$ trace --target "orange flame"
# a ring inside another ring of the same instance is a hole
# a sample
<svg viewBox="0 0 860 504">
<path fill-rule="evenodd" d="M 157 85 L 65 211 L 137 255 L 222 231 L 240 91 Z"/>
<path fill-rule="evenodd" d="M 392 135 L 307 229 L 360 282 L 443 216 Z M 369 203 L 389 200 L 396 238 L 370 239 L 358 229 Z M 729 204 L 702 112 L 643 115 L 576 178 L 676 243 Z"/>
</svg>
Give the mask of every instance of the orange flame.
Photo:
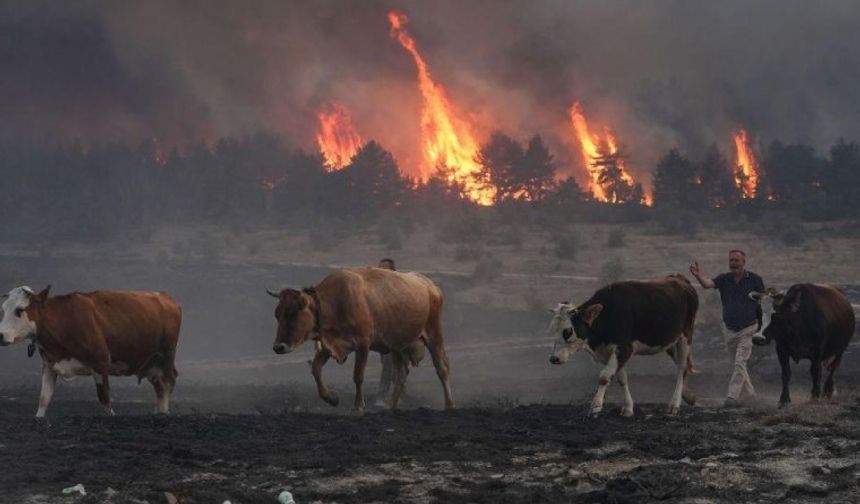
<svg viewBox="0 0 860 504">
<path fill-rule="evenodd" d="M 353 126 L 350 114 L 347 109 L 337 102 L 331 102 L 316 113 L 319 121 L 319 131 L 316 136 L 318 145 L 323 156 L 327 167 L 333 170 L 339 170 L 346 166 L 361 147 L 361 139 Z"/>
<path fill-rule="evenodd" d="M 601 136 L 591 133 L 581 105 L 577 100 L 571 107 L 569 111 L 576 135 L 580 144 L 583 163 L 589 175 L 588 188 L 596 200 L 606 202 L 618 203 L 614 194 L 610 199 L 600 181 L 601 171 L 599 167 L 594 165 L 594 160 L 608 154 L 612 155 L 618 153 L 618 141 L 609 128 L 604 128 L 604 138 L 605 148 L 601 146 Z M 628 186 L 632 187 L 637 183 L 627 170 L 624 160 L 619 158 L 617 163 L 621 173 L 620 177 Z M 651 204 L 650 196 L 645 195 L 642 202 L 647 205 Z"/>
<path fill-rule="evenodd" d="M 419 88 L 423 98 L 421 125 L 423 138 L 425 165 L 424 174 L 429 173 L 440 166 L 447 169 L 449 182 L 461 184 L 464 188 L 468 197 L 475 202 L 484 205 L 492 204 L 495 191 L 482 185 L 477 177 L 482 167 L 476 162 L 479 146 L 472 133 L 469 125 L 457 117 L 454 107 L 450 104 L 443 87 L 432 80 L 427 64 L 418 51 L 414 39 L 406 32 L 405 25 L 409 22 L 405 14 L 390 10 L 388 17 L 391 27 L 390 33 L 412 57 L 418 70 Z"/>
<path fill-rule="evenodd" d="M 758 164 L 755 156 L 750 146 L 745 129 L 740 129 L 737 133 L 733 134 L 736 151 L 738 169 L 735 174 L 735 180 L 737 187 L 741 189 L 743 198 L 752 198 L 755 196 L 758 182 Z"/>
</svg>

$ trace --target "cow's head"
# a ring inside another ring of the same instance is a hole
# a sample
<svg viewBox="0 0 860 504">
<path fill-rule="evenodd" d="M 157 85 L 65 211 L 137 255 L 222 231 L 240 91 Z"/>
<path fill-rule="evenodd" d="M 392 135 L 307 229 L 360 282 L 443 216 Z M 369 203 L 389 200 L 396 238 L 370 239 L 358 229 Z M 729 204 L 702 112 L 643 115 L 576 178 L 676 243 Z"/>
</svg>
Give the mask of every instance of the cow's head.
<svg viewBox="0 0 860 504">
<path fill-rule="evenodd" d="M 0 296 L 5 299 L 2 304 L 3 314 L 2 322 L 0 322 L 0 345 L 4 346 L 22 341 L 36 336 L 40 309 L 46 303 L 50 289 L 50 285 L 37 294 L 29 287 L 21 286 L 13 289 L 7 294 Z"/>
<path fill-rule="evenodd" d="M 313 289 L 307 289 L 299 290 L 287 288 L 282 290 L 278 293 L 267 291 L 271 296 L 278 298 L 279 302 L 275 311 L 275 317 L 279 323 L 273 347 L 274 352 L 278 354 L 289 353 L 302 344 L 317 331 L 318 308 Z"/>
<path fill-rule="evenodd" d="M 553 315 L 549 328 L 550 335 L 556 340 L 549 360 L 553 364 L 563 364 L 586 345 L 594 322 L 600 314 L 603 308 L 603 304 L 592 304 L 588 306 L 576 308 L 566 302 L 560 304 L 554 309 L 550 310 Z"/>
<path fill-rule="evenodd" d="M 760 304 L 762 312 L 762 322 L 761 327 L 752 337 L 753 344 L 766 345 L 779 334 L 783 334 L 788 329 L 787 325 L 792 317 L 798 312 L 800 305 L 800 292 L 795 293 L 790 301 L 786 299 L 786 293 L 777 291 L 770 287 L 765 293 L 751 292 L 748 296 Z"/>
</svg>

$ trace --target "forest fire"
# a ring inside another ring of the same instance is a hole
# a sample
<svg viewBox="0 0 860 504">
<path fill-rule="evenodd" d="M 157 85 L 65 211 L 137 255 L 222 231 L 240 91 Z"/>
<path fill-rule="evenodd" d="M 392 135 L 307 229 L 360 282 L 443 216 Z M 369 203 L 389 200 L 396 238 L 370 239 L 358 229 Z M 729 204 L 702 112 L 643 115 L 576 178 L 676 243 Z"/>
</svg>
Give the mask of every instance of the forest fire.
<svg viewBox="0 0 860 504">
<path fill-rule="evenodd" d="M 391 27 L 391 36 L 396 39 L 412 57 L 418 70 L 419 87 L 423 100 L 421 123 L 424 164 L 422 172 L 426 175 L 440 168 L 444 170 L 448 181 L 462 185 L 467 196 L 473 201 L 483 205 L 492 205 L 494 191 L 480 183 L 478 176 L 481 168 L 475 159 L 479 149 L 479 144 L 469 124 L 462 120 L 449 100 L 443 87 L 432 80 L 426 61 L 418 51 L 414 40 L 406 31 L 407 17 L 401 13 L 392 11 L 387 14 Z"/>
<path fill-rule="evenodd" d="M 609 128 L 604 128 L 604 140 L 598 135 L 591 133 L 581 105 L 577 100 L 571 107 L 569 112 L 580 147 L 583 163 L 589 175 L 588 188 L 595 200 L 603 202 L 620 203 L 627 201 L 617 190 L 613 190 L 613 186 L 617 186 L 619 182 L 628 189 L 636 187 L 636 182 L 627 170 L 623 159 L 619 154 L 619 149 L 617 139 Z M 613 177 L 610 171 L 617 171 L 617 181 L 609 180 Z M 641 201 L 646 204 L 650 204 L 650 198 L 643 196 Z"/>
<path fill-rule="evenodd" d="M 336 101 L 327 104 L 317 112 L 319 123 L 319 130 L 317 136 L 317 142 L 327 167 L 332 170 L 339 170 L 346 166 L 361 147 L 362 142 L 352 123 L 349 111 Z"/>
<path fill-rule="evenodd" d="M 757 161 L 749 142 L 745 129 L 741 129 L 733 135 L 736 151 L 736 163 L 735 180 L 737 187 L 741 190 L 743 198 L 748 199 L 755 197 L 758 181 L 758 166 Z"/>
</svg>

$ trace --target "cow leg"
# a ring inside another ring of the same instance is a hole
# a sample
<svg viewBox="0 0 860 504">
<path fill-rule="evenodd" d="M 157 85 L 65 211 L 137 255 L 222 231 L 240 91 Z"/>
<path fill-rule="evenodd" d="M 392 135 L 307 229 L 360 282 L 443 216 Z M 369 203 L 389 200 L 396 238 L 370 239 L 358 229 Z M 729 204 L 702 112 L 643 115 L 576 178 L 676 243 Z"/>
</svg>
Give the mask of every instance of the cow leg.
<svg viewBox="0 0 860 504">
<path fill-rule="evenodd" d="M 829 371 L 827 379 L 824 385 L 824 395 L 826 399 L 832 399 L 835 394 L 835 388 L 833 379 L 835 371 L 841 362 L 842 354 L 838 354 L 840 355 L 835 356 L 832 362 L 829 364 L 828 369 Z"/>
<path fill-rule="evenodd" d="M 96 384 L 98 398 L 104 409 L 107 415 L 114 417 L 115 413 L 111 405 L 109 382 L 108 374 L 95 372 L 93 376 Z"/>
<path fill-rule="evenodd" d="M 155 413 L 160 414 L 165 414 L 169 413 L 169 386 L 164 378 L 160 374 L 158 375 L 150 376 L 149 380 L 155 390 L 156 398 L 156 404 Z"/>
<path fill-rule="evenodd" d="M 398 352 L 392 352 L 388 355 L 391 357 L 390 361 L 392 377 L 394 383 L 392 392 L 388 404 L 391 410 L 396 409 L 405 384 L 408 373 L 408 361 Z"/>
<path fill-rule="evenodd" d="M 367 361 L 368 360 L 369 348 L 365 346 L 358 346 L 355 351 L 355 362 L 353 378 L 355 384 L 356 392 L 354 406 L 355 410 L 360 413 L 364 411 L 365 405 L 363 390 L 363 384 Z"/>
<path fill-rule="evenodd" d="M 432 360 L 438 376 L 442 384 L 445 402 L 445 409 L 451 410 L 455 407 L 449 379 L 450 365 L 446 351 L 444 347 L 440 320 L 435 320 L 427 332 L 428 339 L 426 345 L 431 355 Z"/>
<path fill-rule="evenodd" d="M 381 369 L 380 379 L 377 391 L 377 399 L 376 401 L 378 405 L 384 405 L 388 400 L 389 393 L 391 392 L 393 382 L 395 374 L 393 367 L 393 350 L 388 353 L 381 356 L 382 371 Z"/>
<path fill-rule="evenodd" d="M 777 347 L 777 355 L 781 367 L 782 389 L 781 395 L 779 401 L 779 406 L 780 408 L 784 407 L 791 402 L 789 390 L 789 385 L 791 377 L 790 358 L 788 349 L 783 346 L 778 344 Z"/>
<path fill-rule="evenodd" d="M 691 406 L 695 405 L 697 399 L 695 394 L 689 387 L 688 380 L 689 376 L 692 371 L 692 364 L 691 349 L 686 360 L 682 393 L 682 400 Z M 674 347 L 671 347 L 665 351 L 672 359 L 675 364 L 679 366 L 679 361 L 676 357 Z"/>
<path fill-rule="evenodd" d="M 611 352 L 605 368 L 600 372 L 598 383 L 598 387 L 591 404 L 589 415 L 593 417 L 597 416 L 603 409 L 604 398 L 607 387 L 616 373 L 618 368 L 618 359 L 614 347 Z"/>
<path fill-rule="evenodd" d="M 681 336 L 675 344 L 675 350 L 676 364 L 678 369 L 675 389 L 669 404 L 668 412 L 671 416 L 679 413 L 681 400 L 688 367 L 688 355 L 691 350 L 686 338 Z"/>
<path fill-rule="evenodd" d="M 312 363 L 312 374 L 315 380 L 317 387 L 319 396 L 326 402 L 332 406 L 337 406 L 339 403 L 339 399 L 336 393 L 327 388 L 324 384 L 322 378 L 322 369 L 323 367 L 329 359 L 331 355 L 324 347 L 317 352 Z"/>
<path fill-rule="evenodd" d="M 811 401 L 817 401 L 821 395 L 821 376 L 822 372 L 821 367 L 821 361 L 820 357 L 815 357 L 811 359 L 810 370 L 812 381 Z"/>
<path fill-rule="evenodd" d="M 36 415 L 37 418 L 41 418 L 45 417 L 46 411 L 51 401 L 54 392 L 57 375 L 49 363 L 43 362 L 42 377 L 39 403 Z"/>
<path fill-rule="evenodd" d="M 634 403 L 628 386 L 628 382 L 626 370 L 622 368 L 617 371 L 616 378 L 619 384 L 623 389 L 625 404 L 621 412 L 621 416 L 630 417 L 634 415 Z"/>
</svg>

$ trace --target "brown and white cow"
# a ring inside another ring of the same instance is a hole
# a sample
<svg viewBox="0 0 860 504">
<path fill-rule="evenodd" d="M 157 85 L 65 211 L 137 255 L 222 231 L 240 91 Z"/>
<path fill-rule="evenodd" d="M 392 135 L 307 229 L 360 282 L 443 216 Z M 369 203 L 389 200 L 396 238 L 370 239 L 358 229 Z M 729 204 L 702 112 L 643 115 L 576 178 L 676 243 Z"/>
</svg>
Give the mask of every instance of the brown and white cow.
<svg viewBox="0 0 860 504">
<path fill-rule="evenodd" d="M 454 404 L 449 381 L 449 362 L 444 346 L 441 322 L 443 296 L 441 290 L 428 278 L 418 273 L 404 273 L 377 268 L 339 269 L 324 278 L 316 287 L 301 289 L 283 289 L 278 293 L 268 292 L 279 300 L 275 313 L 278 325 L 273 351 L 279 354 L 289 353 L 310 338 L 319 341 L 320 347 L 311 366 L 320 397 L 331 405 L 338 405 L 338 397 L 322 383 L 322 366 L 332 357 L 341 365 L 351 352 L 355 352 L 354 380 L 356 391 L 354 407 L 360 412 L 365 408 L 363 382 L 368 355 L 371 350 L 392 353 L 395 377 L 389 406 L 396 407 L 403 385 L 408 364 L 415 361 L 414 342 L 423 341 L 430 353 L 439 378 L 443 386 L 446 408 L 453 408 Z"/>
<path fill-rule="evenodd" d="M 625 404 L 621 412 L 622 416 L 633 416 L 634 406 L 624 366 L 633 355 L 646 355 L 667 352 L 676 363 L 678 369 L 676 386 L 669 404 L 669 414 L 679 413 L 682 396 L 689 405 L 695 404 L 695 397 L 687 385 L 687 378 L 692 369 L 692 342 L 693 328 L 698 307 L 698 297 L 695 290 L 683 275 L 674 275 L 651 281 L 627 281 L 614 283 L 600 289 L 589 299 L 577 307 L 567 303 L 561 303 L 554 309 L 549 331 L 557 339 L 549 361 L 554 364 L 562 364 L 580 350 L 587 350 L 596 361 L 606 364 L 600 375 L 598 388 L 591 405 L 590 415 L 595 416 L 602 410 L 606 388 L 614 376 L 624 391 Z"/>
<path fill-rule="evenodd" d="M 92 375 L 96 384 L 98 398 L 108 414 L 114 414 L 110 401 L 109 376 L 137 375 L 139 381 L 146 377 L 152 384 L 157 395 L 156 412 L 168 413 L 170 396 L 177 377 L 174 360 L 181 322 L 181 308 L 167 293 L 104 290 L 87 293 L 74 293 L 49 297 L 50 286 L 37 294 L 28 287 L 17 287 L 5 295 L 3 320 L 0 324 L 0 344 L 7 345 L 29 340 L 37 346 L 43 361 L 41 390 L 37 417 L 44 417 L 54 391 L 57 375 L 67 378 L 83 375 Z"/>
<path fill-rule="evenodd" d="M 813 383 L 811 395 L 813 401 L 821 397 L 821 382 L 822 364 L 828 369 L 828 376 L 824 385 L 824 396 L 831 399 L 835 391 L 833 376 L 841 361 L 842 356 L 855 332 L 855 315 L 849 300 L 842 292 L 828 285 L 804 283 L 792 285 L 785 293 L 771 289 L 764 293 L 750 292 L 750 297 L 761 304 L 763 314 L 761 328 L 753 337 L 753 344 L 766 345 L 772 340 L 776 340 L 776 349 L 781 368 L 782 390 L 778 406 L 783 407 L 791 402 L 789 388 L 791 374 L 789 358 L 797 363 L 801 359 L 810 359 L 810 371 Z"/>
</svg>

